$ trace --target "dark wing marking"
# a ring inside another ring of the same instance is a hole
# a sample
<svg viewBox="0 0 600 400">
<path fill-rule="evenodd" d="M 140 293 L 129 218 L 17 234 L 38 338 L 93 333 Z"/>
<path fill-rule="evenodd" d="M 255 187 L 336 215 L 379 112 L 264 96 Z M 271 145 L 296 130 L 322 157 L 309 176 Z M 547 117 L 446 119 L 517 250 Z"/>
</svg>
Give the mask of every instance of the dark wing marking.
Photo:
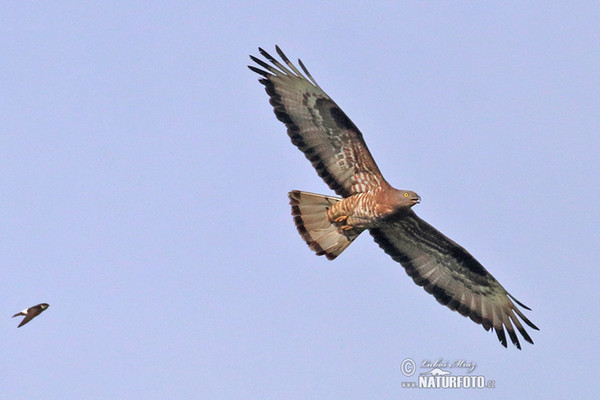
<svg viewBox="0 0 600 400">
<path fill-rule="evenodd" d="M 531 328 L 538 330 L 536 326 L 524 316 L 511 299 L 525 309 L 530 309 L 510 295 L 490 273 L 469 253 L 463 248 L 421 219 L 412 210 L 402 216 L 391 217 L 383 227 L 369 230 L 371 234 L 383 250 L 402 265 L 417 285 L 422 286 L 442 304 L 482 325 L 486 331 L 493 328 L 503 346 L 507 347 L 505 328 L 514 346 L 521 349 L 519 340 L 515 332 L 514 325 L 527 342 L 534 344 L 515 314 Z"/>
<path fill-rule="evenodd" d="M 337 105 L 319 86 L 300 60 L 299 63 L 307 78 L 296 68 L 277 46 L 277 52 L 287 67 L 282 64 L 263 49 L 259 48 L 260 52 L 273 66 L 251 55 L 253 61 L 264 69 L 248 66 L 251 70 L 264 77 L 259 80 L 265 87 L 277 118 L 285 124 L 293 144 L 301 150 L 330 188 L 340 195 L 345 197 L 381 186 L 385 182 L 363 139 L 361 132 L 341 109 Z"/>
</svg>

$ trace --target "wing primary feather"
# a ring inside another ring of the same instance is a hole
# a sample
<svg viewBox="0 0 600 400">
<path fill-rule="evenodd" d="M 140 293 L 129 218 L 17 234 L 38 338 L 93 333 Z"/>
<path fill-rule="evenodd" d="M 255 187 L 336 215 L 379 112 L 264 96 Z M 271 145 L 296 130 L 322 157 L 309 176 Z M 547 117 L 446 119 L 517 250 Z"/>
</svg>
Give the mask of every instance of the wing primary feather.
<svg viewBox="0 0 600 400">
<path fill-rule="evenodd" d="M 282 72 L 278 70 L 272 66 L 257 58 L 253 56 L 249 57 L 256 63 L 270 72 L 275 75 L 282 75 Z M 268 76 L 273 76 L 269 74 Z"/>
<path fill-rule="evenodd" d="M 528 319 L 519 309 L 515 307 L 514 310 L 521 319 L 529 326 L 533 329 L 538 330 L 540 329 Z"/>
<path fill-rule="evenodd" d="M 498 306 L 492 303 L 490 305 L 491 309 L 491 313 L 492 319 L 491 318 L 492 325 L 494 329 L 501 344 L 505 347 L 507 347 L 507 342 L 505 333 L 503 327 L 502 320 L 499 316 L 500 311 Z"/>
<path fill-rule="evenodd" d="M 519 301 L 509 293 L 507 293 L 508 296 L 520 306 L 530 311 L 531 311 L 531 308 L 528 307 Z"/>
<path fill-rule="evenodd" d="M 293 73 L 289 70 L 276 59 L 263 49 L 259 47 L 259 52 L 266 58 L 271 62 L 284 73 L 288 75 L 293 75 Z"/>
<path fill-rule="evenodd" d="M 273 75 L 267 72 L 256 67 L 252 66 L 249 65 L 248 68 L 252 71 L 266 78 L 273 76 Z"/>
<path fill-rule="evenodd" d="M 511 310 L 509 314 L 509 316 L 513 323 L 517 328 L 517 329 L 526 341 L 532 344 L 533 344 L 533 341 L 524 328 L 520 322 Z"/>
<path fill-rule="evenodd" d="M 509 316 L 507 313 L 503 313 L 502 316 L 502 322 L 506 329 L 510 338 L 512 343 L 519 349 L 521 349 L 521 346 L 517 336 L 515 332 L 514 328 L 511 323 Z"/>
<path fill-rule="evenodd" d="M 302 69 L 310 80 L 315 86 L 321 90 L 322 90 L 321 88 L 316 81 L 312 76 L 308 70 L 300 59 L 298 59 L 298 62 Z"/>
<path fill-rule="evenodd" d="M 501 325 L 500 327 L 494 327 L 494 331 L 495 331 L 499 341 L 506 349 L 507 347 L 507 342 L 505 334 L 503 329 Z"/>
<path fill-rule="evenodd" d="M 303 79 L 307 79 L 306 78 L 293 64 L 278 46 L 276 45 L 275 47 L 278 54 L 286 64 L 295 74 Z"/>
</svg>

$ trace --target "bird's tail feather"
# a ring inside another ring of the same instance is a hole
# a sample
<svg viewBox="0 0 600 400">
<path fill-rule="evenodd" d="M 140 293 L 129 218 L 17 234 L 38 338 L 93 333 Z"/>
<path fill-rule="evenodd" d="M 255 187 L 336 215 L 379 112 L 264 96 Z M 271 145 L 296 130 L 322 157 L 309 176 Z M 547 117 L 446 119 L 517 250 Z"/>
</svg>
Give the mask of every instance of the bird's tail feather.
<svg viewBox="0 0 600 400">
<path fill-rule="evenodd" d="M 22 316 L 27 315 L 22 312 L 20 312 L 12 316 L 12 318 L 19 316 Z"/>
<path fill-rule="evenodd" d="M 341 200 L 340 198 L 294 190 L 289 193 L 290 204 L 292 208 L 292 214 L 297 229 L 301 236 L 311 249 L 318 255 L 324 255 L 330 260 L 334 259 L 345 250 L 362 231 L 355 228 L 349 231 L 345 231 L 329 222 L 326 214 L 329 207 Z"/>
</svg>

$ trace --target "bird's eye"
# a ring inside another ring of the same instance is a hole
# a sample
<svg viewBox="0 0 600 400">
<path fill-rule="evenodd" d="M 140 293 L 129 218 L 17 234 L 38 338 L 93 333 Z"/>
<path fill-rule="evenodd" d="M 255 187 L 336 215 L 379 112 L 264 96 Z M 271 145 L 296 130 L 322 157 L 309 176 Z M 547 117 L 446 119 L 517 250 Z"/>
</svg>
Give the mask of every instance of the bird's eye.
<svg viewBox="0 0 600 400">
<path fill-rule="evenodd" d="M 406 199 L 409 195 L 406 191 L 403 196 L 404 196 Z"/>
</svg>

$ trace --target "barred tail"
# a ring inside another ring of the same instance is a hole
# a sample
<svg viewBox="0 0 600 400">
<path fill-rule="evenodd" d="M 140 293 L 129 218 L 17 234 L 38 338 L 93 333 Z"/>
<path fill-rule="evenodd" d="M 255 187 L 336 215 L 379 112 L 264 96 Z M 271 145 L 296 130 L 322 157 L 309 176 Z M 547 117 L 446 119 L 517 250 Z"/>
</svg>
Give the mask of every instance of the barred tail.
<svg viewBox="0 0 600 400">
<path fill-rule="evenodd" d="M 348 231 L 344 231 L 329 222 L 326 214 L 329 207 L 341 200 L 340 198 L 316 194 L 294 190 L 289 193 L 290 204 L 292 208 L 292 214 L 297 229 L 301 236 L 311 249 L 318 255 L 325 255 L 327 259 L 332 260 L 342 253 L 362 231 L 355 229 Z"/>
</svg>

